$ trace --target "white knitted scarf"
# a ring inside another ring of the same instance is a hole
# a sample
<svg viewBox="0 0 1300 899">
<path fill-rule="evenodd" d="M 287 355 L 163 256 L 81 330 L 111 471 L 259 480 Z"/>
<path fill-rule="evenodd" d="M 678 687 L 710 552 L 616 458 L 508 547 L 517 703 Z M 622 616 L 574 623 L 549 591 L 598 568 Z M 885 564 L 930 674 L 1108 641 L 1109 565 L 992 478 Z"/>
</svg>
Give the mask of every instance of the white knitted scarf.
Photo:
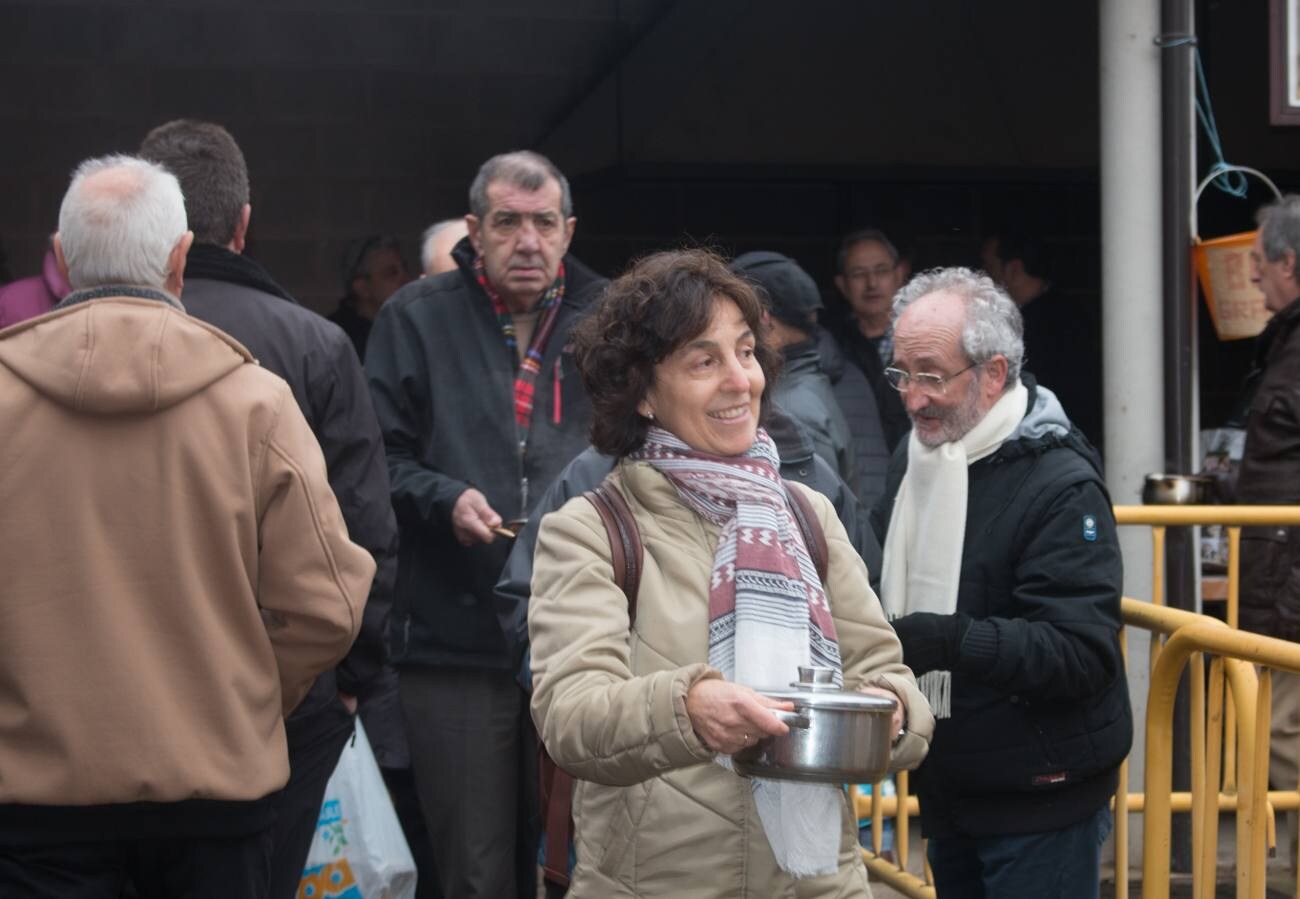
<svg viewBox="0 0 1300 899">
<path fill-rule="evenodd" d="M 883 553 L 882 595 L 894 619 L 917 611 L 952 615 L 956 608 L 966 523 L 969 465 L 994 453 L 1014 431 L 1026 413 L 1027 389 L 1018 381 L 962 439 L 929 448 L 920 442 L 914 429 L 908 439 L 908 467 L 899 487 L 892 510 Z M 930 671 L 918 678 L 918 686 L 926 697 L 936 718 L 947 718 L 950 714 L 951 672 Z"/>
</svg>

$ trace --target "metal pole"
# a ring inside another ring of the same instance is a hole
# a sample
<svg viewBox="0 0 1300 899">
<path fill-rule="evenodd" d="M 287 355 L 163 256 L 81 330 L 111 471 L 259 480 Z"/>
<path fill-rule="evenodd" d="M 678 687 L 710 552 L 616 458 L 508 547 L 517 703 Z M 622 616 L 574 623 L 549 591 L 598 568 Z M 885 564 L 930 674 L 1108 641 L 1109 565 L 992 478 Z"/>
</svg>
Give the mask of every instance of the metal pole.
<svg viewBox="0 0 1300 899">
<path fill-rule="evenodd" d="M 1162 193 L 1164 304 L 1163 352 L 1165 369 L 1164 426 L 1165 471 L 1188 473 L 1194 471 L 1193 446 L 1194 311 L 1189 251 L 1191 240 L 1189 217 L 1194 188 L 1193 44 L 1189 40 L 1194 34 L 1192 0 L 1162 0 L 1161 71 Z M 1170 532 L 1166 558 L 1167 595 L 1170 606 L 1191 610 L 1196 608 L 1196 571 L 1200 555 L 1194 551 L 1192 530 L 1180 528 Z M 1174 716 L 1173 778 L 1176 789 L 1187 789 L 1190 783 L 1188 694 L 1186 683 L 1180 688 Z M 1174 824 L 1172 866 L 1177 870 L 1190 871 L 1192 854 L 1190 823 L 1181 818 Z"/>
<path fill-rule="evenodd" d="M 1154 336 L 1162 332 L 1161 214 L 1160 199 L 1160 51 L 1151 41 L 1160 31 L 1159 0 L 1101 0 L 1099 11 L 1099 54 L 1101 226 L 1103 319 L 1103 378 L 1106 479 L 1114 503 L 1137 503 L 1145 474 L 1160 470 L 1163 464 L 1161 417 L 1164 373 Z M 1152 596 L 1152 545 L 1146 528 L 1121 527 L 1120 540 L 1125 563 L 1125 596 Z M 1148 681 L 1147 642 L 1138 635 L 1129 643 L 1128 669 L 1136 721 L 1144 720 Z M 1144 757 L 1140 727 L 1130 761 L 1130 786 L 1141 791 Z M 1136 829 L 1128 844 L 1135 850 L 1140 844 Z"/>
<path fill-rule="evenodd" d="M 1166 463 L 1171 472 L 1189 473 L 1192 465 L 1193 379 L 1193 352 L 1195 323 L 1189 250 L 1191 242 L 1190 213 L 1194 187 L 1193 44 L 1180 41 L 1193 35 L 1192 0 L 1163 0 L 1161 73 L 1162 91 L 1161 125 L 1163 156 L 1162 187 L 1164 298 L 1164 356 L 1166 369 L 1164 422 Z"/>
</svg>

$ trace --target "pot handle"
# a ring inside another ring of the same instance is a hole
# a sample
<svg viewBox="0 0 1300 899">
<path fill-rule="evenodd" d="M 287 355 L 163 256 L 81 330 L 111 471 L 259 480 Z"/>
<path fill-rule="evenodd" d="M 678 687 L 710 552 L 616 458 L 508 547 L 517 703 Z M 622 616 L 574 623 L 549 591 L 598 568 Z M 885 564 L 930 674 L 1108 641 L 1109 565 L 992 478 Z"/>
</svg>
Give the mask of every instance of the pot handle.
<svg viewBox="0 0 1300 899">
<path fill-rule="evenodd" d="M 808 716 L 795 711 L 788 711 L 776 709 L 770 709 L 771 713 L 782 721 L 789 727 L 803 729 L 807 729 L 811 726 L 811 722 Z"/>
</svg>

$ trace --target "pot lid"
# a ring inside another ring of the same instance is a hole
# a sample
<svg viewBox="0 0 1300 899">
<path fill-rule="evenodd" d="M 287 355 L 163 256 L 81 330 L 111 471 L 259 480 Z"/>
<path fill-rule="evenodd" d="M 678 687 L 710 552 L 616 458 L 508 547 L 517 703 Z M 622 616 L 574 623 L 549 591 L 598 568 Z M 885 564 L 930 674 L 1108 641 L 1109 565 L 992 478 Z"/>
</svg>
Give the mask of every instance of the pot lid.
<svg viewBox="0 0 1300 899">
<path fill-rule="evenodd" d="M 788 688 L 759 689 L 762 694 L 774 699 L 793 701 L 797 707 L 868 711 L 892 714 L 897 704 L 895 700 L 873 695 L 839 689 L 833 682 L 834 673 L 831 669 L 811 666 L 800 666 L 799 671 L 799 680 L 791 683 Z"/>
</svg>

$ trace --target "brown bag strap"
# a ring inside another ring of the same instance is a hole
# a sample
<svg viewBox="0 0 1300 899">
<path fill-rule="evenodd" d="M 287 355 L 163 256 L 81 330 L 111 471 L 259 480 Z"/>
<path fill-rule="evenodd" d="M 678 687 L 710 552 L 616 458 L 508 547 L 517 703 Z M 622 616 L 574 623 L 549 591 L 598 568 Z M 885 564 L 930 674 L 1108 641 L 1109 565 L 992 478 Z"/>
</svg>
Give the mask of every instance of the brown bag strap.
<svg viewBox="0 0 1300 899">
<path fill-rule="evenodd" d="M 824 587 L 827 579 L 829 559 L 829 551 L 824 532 L 815 511 L 807 497 L 797 488 L 792 487 L 791 482 L 783 479 L 783 486 L 790 501 L 790 507 L 802 534 L 811 559 Z"/>
<path fill-rule="evenodd" d="M 616 585 L 624 592 L 627 600 L 627 609 L 630 624 L 636 621 L 637 600 L 643 563 L 643 547 L 638 526 L 626 500 L 618 489 L 607 481 L 582 495 L 597 509 L 605 528 L 611 549 L 613 574 Z"/>
<path fill-rule="evenodd" d="M 574 834 L 574 822 L 571 814 L 574 782 L 572 776 L 556 765 L 539 741 L 539 772 L 542 790 L 542 804 L 545 832 L 545 840 L 542 866 L 544 879 L 565 888 L 569 885 L 569 848 L 572 843 Z"/>
<path fill-rule="evenodd" d="M 582 495 L 597 509 L 605 527 L 612 554 L 612 566 L 615 583 L 627 597 L 629 622 L 634 624 L 643 560 L 643 547 L 638 526 L 626 500 L 618 489 L 607 481 Z M 824 586 L 828 574 L 829 550 L 823 529 L 811 503 L 803 493 L 783 479 L 783 484 L 795 520 L 803 536 L 812 562 Z"/>
<path fill-rule="evenodd" d="M 618 489 L 606 482 L 582 494 L 596 509 L 605 528 L 612 555 L 611 564 L 615 583 L 625 594 L 630 625 L 635 622 L 637 601 L 643 560 L 643 547 L 638 526 L 626 501 Z M 574 829 L 572 810 L 574 778 L 556 765 L 539 741 L 540 756 L 539 763 L 545 833 L 545 841 L 542 866 L 544 878 L 551 883 L 567 888 L 569 884 L 569 848 L 573 841 Z"/>
</svg>

